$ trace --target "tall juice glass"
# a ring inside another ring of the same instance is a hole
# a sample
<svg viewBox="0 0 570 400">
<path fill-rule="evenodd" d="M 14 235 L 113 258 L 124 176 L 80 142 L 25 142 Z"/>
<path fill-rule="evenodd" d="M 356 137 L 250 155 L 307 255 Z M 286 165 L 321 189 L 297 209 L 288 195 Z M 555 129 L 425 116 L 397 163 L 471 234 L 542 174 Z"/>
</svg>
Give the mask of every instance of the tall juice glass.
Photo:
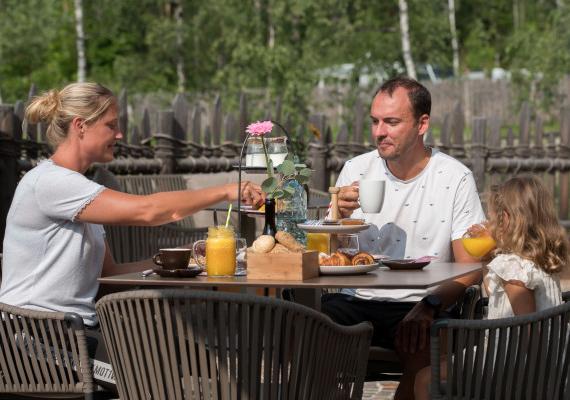
<svg viewBox="0 0 570 400">
<path fill-rule="evenodd" d="M 210 227 L 208 230 L 208 237 L 206 241 L 206 269 L 208 276 L 230 276 L 235 274 L 236 266 L 236 239 L 232 227 L 218 226 L 220 227 Z"/>
<path fill-rule="evenodd" d="M 307 250 L 314 250 L 319 252 L 328 253 L 330 252 L 330 235 L 326 233 L 307 233 Z"/>
<path fill-rule="evenodd" d="M 471 227 L 463 236 L 461 240 L 464 248 L 468 254 L 475 258 L 481 258 L 483 257 L 496 247 L 496 242 L 487 230 L 486 226 L 483 224 L 478 224 Z"/>
</svg>

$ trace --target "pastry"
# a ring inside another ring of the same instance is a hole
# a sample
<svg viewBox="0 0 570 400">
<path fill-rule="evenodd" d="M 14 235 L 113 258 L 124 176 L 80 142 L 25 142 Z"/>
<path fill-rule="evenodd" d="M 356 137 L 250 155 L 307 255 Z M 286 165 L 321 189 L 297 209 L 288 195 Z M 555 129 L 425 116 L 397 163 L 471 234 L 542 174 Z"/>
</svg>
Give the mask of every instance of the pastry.
<svg viewBox="0 0 570 400">
<path fill-rule="evenodd" d="M 294 252 L 300 252 L 304 251 L 304 246 L 295 240 L 293 236 L 287 232 L 283 231 L 277 231 L 275 238 L 277 242 L 281 244 L 291 251 Z"/>
<path fill-rule="evenodd" d="M 269 253 L 290 253 L 291 251 L 280 243 L 276 243 L 273 248 Z"/>
<path fill-rule="evenodd" d="M 253 242 L 252 247 L 255 253 L 267 253 L 272 250 L 275 244 L 275 239 L 273 236 L 269 235 L 262 235 L 259 237 Z"/>
<path fill-rule="evenodd" d="M 361 225 L 365 224 L 365 220 L 363 219 L 345 218 L 340 220 L 340 224 L 343 225 Z"/>
<path fill-rule="evenodd" d="M 349 256 L 340 252 L 335 252 L 327 259 L 323 259 L 323 264 L 321 265 L 332 266 L 347 266 L 351 265 L 351 262 Z"/>
<path fill-rule="evenodd" d="M 358 252 L 352 259 L 352 265 L 367 265 L 374 264 L 374 260 L 372 256 L 368 253 L 364 252 Z"/>
<path fill-rule="evenodd" d="M 350 256 L 344 253 L 340 252 L 336 252 L 332 255 L 335 256 L 339 259 L 340 264 L 336 264 L 336 265 L 343 266 L 348 266 L 352 265 Z"/>
</svg>

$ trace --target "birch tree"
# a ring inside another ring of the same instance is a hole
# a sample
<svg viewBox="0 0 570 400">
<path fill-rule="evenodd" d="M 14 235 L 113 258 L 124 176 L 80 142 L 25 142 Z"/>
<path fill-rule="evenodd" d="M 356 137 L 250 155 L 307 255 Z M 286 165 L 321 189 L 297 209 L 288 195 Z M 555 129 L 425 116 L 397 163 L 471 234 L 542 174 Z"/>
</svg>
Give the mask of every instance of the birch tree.
<svg viewBox="0 0 570 400">
<path fill-rule="evenodd" d="M 174 17 L 176 25 L 176 46 L 178 50 L 178 55 L 176 63 L 176 69 L 178 82 L 177 87 L 178 92 L 182 94 L 185 90 L 186 84 L 186 76 L 184 70 L 184 62 L 183 41 L 183 7 L 181 3 L 176 1 L 174 11 Z"/>
<path fill-rule="evenodd" d="M 412 57 L 409 31 L 408 12 L 408 6 L 406 0 L 399 0 L 400 29 L 401 33 L 401 40 L 403 56 L 408 76 L 414 79 L 418 79 L 417 78 L 414 61 Z"/>
<path fill-rule="evenodd" d="M 450 27 L 451 41 L 453 57 L 452 61 L 453 69 L 453 73 L 455 77 L 459 77 L 459 57 L 458 42 L 456 26 L 455 17 L 455 0 L 448 0 L 448 14 Z"/>
<path fill-rule="evenodd" d="M 86 65 L 85 44 L 85 40 L 83 22 L 83 9 L 82 0 L 74 0 L 75 8 L 75 21 L 76 37 L 77 59 L 77 82 L 84 82 L 86 78 Z"/>
</svg>

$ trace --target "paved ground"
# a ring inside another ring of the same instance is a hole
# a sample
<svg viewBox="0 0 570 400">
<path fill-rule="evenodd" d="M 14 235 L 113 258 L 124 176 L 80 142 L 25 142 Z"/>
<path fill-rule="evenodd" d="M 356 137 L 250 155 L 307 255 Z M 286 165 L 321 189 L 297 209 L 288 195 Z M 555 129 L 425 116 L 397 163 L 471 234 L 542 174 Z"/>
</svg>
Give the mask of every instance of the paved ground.
<svg viewBox="0 0 570 400">
<path fill-rule="evenodd" d="M 363 395 L 362 400 L 392 400 L 397 386 L 398 382 L 383 381 L 385 382 L 366 382 L 364 385 Z"/>
</svg>

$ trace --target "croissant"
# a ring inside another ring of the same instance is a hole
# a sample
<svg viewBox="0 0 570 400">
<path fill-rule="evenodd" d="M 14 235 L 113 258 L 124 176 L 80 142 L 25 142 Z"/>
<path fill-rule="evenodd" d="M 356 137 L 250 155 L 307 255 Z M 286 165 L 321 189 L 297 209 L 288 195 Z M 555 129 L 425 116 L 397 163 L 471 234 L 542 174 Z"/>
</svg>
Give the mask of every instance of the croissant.
<svg viewBox="0 0 570 400">
<path fill-rule="evenodd" d="M 374 263 L 374 260 L 372 256 L 368 253 L 364 252 L 360 252 L 355 255 L 352 259 L 352 265 L 356 266 L 357 265 L 369 265 Z"/>
<path fill-rule="evenodd" d="M 336 252 L 331 255 L 329 261 L 333 263 L 328 265 L 341 266 L 346 266 L 351 265 L 351 260 L 349 256 L 343 253 L 339 252 Z"/>
</svg>

